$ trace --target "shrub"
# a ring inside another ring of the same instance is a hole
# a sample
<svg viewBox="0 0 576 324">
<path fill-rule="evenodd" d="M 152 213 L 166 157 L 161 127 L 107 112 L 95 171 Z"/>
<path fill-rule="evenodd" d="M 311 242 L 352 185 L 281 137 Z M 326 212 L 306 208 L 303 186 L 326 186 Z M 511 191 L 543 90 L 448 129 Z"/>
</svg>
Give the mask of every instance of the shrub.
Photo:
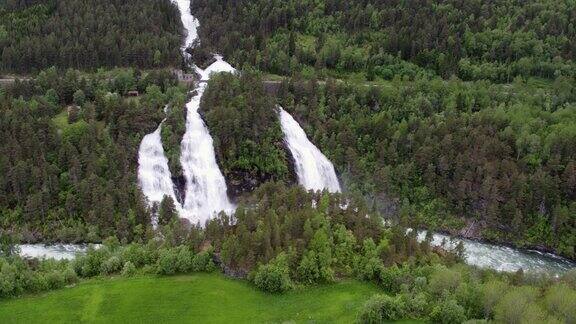
<svg viewBox="0 0 576 324">
<path fill-rule="evenodd" d="M 454 300 L 446 300 L 435 306 L 430 314 L 430 318 L 432 322 L 438 323 L 453 324 L 451 323 L 458 324 L 463 322 L 467 319 L 465 313 L 465 309 L 461 306 Z"/>
<path fill-rule="evenodd" d="M 177 249 L 177 262 L 176 267 L 178 272 L 183 273 L 187 273 L 191 271 L 192 271 L 193 266 L 194 254 L 187 246 L 182 246 Z"/>
<path fill-rule="evenodd" d="M 196 272 L 212 272 L 217 269 L 216 268 L 215 264 L 213 262 L 212 257 L 212 253 L 210 252 L 204 251 L 206 252 L 202 252 L 195 255 L 193 261 L 193 271 Z"/>
<path fill-rule="evenodd" d="M 68 284 L 68 285 L 77 283 L 79 280 L 77 273 L 75 272 L 73 268 L 69 267 L 68 267 L 63 271 L 63 275 L 65 283 Z"/>
<path fill-rule="evenodd" d="M 485 317 L 490 318 L 493 314 L 494 309 L 496 305 L 505 294 L 508 289 L 508 285 L 501 281 L 490 281 L 482 286 L 481 292 L 483 309 Z"/>
<path fill-rule="evenodd" d="M 101 268 L 101 273 L 104 275 L 108 275 L 119 272 L 122 268 L 122 260 L 117 256 L 112 256 L 102 263 Z"/>
<path fill-rule="evenodd" d="M 125 262 L 123 267 L 121 273 L 122 276 L 127 277 L 133 276 L 136 272 L 136 268 L 134 264 L 132 262 L 128 261 L 126 262 Z"/>
<path fill-rule="evenodd" d="M 165 249 L 160 251 L 159 256 L 157 263 L 157 270 L 158 274 L 165 275 L 171 275 L 177 273 L 177 266 L 178 256 L 174 250 L 169 249 Z"/>
<path fill-rule="evenodd" d="M 74 263 L 74 269 L 76 273 L 83 277 L 90 277 L 98 275 L 100 272 L 104 261 L 108 259 L 110 254 L 108 250 L 104 247 L 98 249 L 90 248 L 85 256 L 77 258 Z"/>
<path fill-rule="evenodd" d="M 533 287 L 524 286 L 511 289 L 505 294 L 497 304 L 494 311 L 495 320 L 499 322 L 514 323 L 521 323 L 524 319 L 525 315 L 528 315 L 527 311 L 533 302 L 537 297 L 538 293 L 536 289 Z"/>
<path fill-rule="evenodd" d="M 122 259 L 130 262 L 137 268 L 143 267 L 145 264 L 149 264 L 151 262 L 149 254 L 145 247 L 139 244 L 131 244 L 127 246 L 122 250 Z"/>
<path fill-rule="evenodd" d="M 395 265 L 387 268 L 383 268 L 380 274 L 380 283 L 384 290 L 388 292 L 393 293 L 399 292 L 400 288 L 399 279 L 401 275 L 401 270 Z"/>
<path fill-rule="evenodd" d="M 563 284 L 557 284 L 550 288 L 547 293 L 545 297 L 545 302 L 546 306 L 550 312 L 562 319 L 567 323 L 576 323 L 576 291 L 572 290 L 567 286 Z"/>
<path fill-rule="evenodd" d="M 385 295 L 375 295 L 365 304 L 358 317 L 358 323 L 380 323 L 384 321 L 393 321 L 403 319 L 406 315 L 406 306 L 400 298 L 396 297 L 396 298 Z"/>
<path fill-rule="evenodd" d="M 254 283 L 258 289 L 272 293 L 278 293 L 286 291 L 292 288 L 292 283 L 289 274 L 289 269 L 286 254 L 281 253 L 267 265 L 261 265 L 256 272 L 254 279 Z"/>
<path fill-rule="evenodd" d="M 0 264 L 1 268 L 0 269 L 0 296 L 3 297 L 13 296 L 17 294 L 16 279 L 16 270 L 13 266 L 6 262 L 2 263 L 4 264 Z"/>
<path fill-rule="evenodd" d="M 64 287 L 66 283 L 65 284 L 65 279 L 63 273 L 58 271 L 52 271 L 50 272 L 45 274 L 45 276 L 47 283 L 48 289 L 56 289 Z"/>
<path fill-rule="evenodd" d="M 459 271 L 449 269 L 443 266 L 439 266 L 436 270 L 431 276 L 430 281 L 430 291 L 438 296 L 442 295 L 445 291 L 450 292 L 454 292 L 458 287 L 462 281 L 461 275 Z"/>
</svg>

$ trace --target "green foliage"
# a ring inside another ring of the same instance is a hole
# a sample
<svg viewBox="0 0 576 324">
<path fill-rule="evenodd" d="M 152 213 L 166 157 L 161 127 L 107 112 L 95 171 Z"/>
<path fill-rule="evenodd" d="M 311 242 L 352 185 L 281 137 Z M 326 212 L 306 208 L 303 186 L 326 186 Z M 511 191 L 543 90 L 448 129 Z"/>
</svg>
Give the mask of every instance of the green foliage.
<svg viewBox="0 0 576 324">
<path fill-rule="evenodd" d="M 566 323 L 576 323 L 576 291 L 565 285 L 561 284 L 558 284 L 551 287 L 546 294 L 544 299 L 547 309 L 554 315 Z"/>
<path fill-rule="evenodd" d="M 121 275 L 124 277 L 128 277 L 133 276 L 136 272 L 137 271 L 135 266 L 132 262 L 128 261 L 126 261 L 123 266 L 122 268 Z"/>
<path fill-rule="evenodd" d="M 253 282 L 258 289 L 271 293 L 279 293 L 284 292 L 292 288 L 293 285 L 289 275 L 289 271 L 287 255 L 282 252 L 271 261 L 268 264 L 259 266 L 254 277 Z"/>
<path fill-rule="evenodd" d="M 108 2 L 71 0 L 73 1 L 47 1 L 24 7 L 15 7 L 9 11 L 0 10 L 0 57 L 0 70 L 23 72 L 37 71 L 52 66 L 92 69 L 100 67 L 135 66 L 146 68 L 177 65 L 180 61 L 179 49 L 181 40 L 179 34 L 181 28 L 178 9 L 169 1 L 114 1 Z"/>
<path fill-rule="evenodd" d="M 461 273 L 457 271 L 448 269 L 440 265 L 433 273 L 430 278 L 430 291 L 436 295 L 441 296 L 445 293 L 454 293 L 461 283 Z"/>
<path fill-rule="evenodd" d="M 178 255 L 175 250 L 169 249 L 165 249 L 160 251 L 157 263 L 157 268 L 158 274 L 165 275 L 171 275 L 175 274 L 178 270 Z"/>
<path fill-rule="evenodd" d="M 543 320 L 541 311 L 539 306 L 534 303 L 538 295 L 536 288 L 524 286 L 509 289 L 507 293 L 502 298 L 495 307 L 494 316 L 496 321 L 510 323 L 515 323 L 541 321 Z"/>
<path fill-rule="evenodd" d="M 287 149 L 284 145 L 282 132 L 278 116 L 278 110 L 272 96 L 265 92 L 260 75 L 246 71 L 240 76 L 224 73 L 211 78 L 201 100 L 201 110 L 205 115 L 206 122 L 213 136 L 217 159 L 226 178 L 233 195 L 252 191 L 259 185 L 269 180 L 291 182 L 295 181 L 289 173 Z"/>
<path fill-rule="evenodd" d="M 397 321 L 405 318 L 406 314 L 406 306 L 400 298 L 396 297 L 391 297 L 387 295 L 375 295 L 366 303 L 360 312 L 357 321 L 360 323 L 372 324 L 373 323 L 381 323 L 385 321 Z"/>
<path fill-rule="evenodd" d="M 126 242 L 142 239 L 150 222 L 150 215 L 145 199 L 139 189 L 136 177 L 137 151 L 143 136 L 157 128 L 164 114 L 162 108 L 169 102 L 181 101 L 181 91 L 174 87 L 175 81 L 172 75 L 159 71 L 142 75 L 130 70 L 102 71 L 87 75 L 73 70 L 62 71 L 52 68 L 41 72 L 34 80 L 17 84 L 7 89 L 7 95 L 0 99 L 0 135 L 5 137 L 0 146 L 0 209 L 14 218 L 1 217 L 0 228 L 33 233 L 26 239 L 71 242 L 98 242 L 100 238 L 115 235 Z M 137 100 L 127 100 L 118 94 L 134 86 L 144 93 Z M 70 114 L 73 120 L 69 124 L 67 107 L 74 102 L 83 105 L 79 111 Z"/>
<path fill-rule="evenodd" d="M 162 225 L 167 225 L 172 221 L 178 218 L 178 216 L 174 200 L 169 196 L 164 196 L 160 204 L 158 211 L 158 223 Z"/>
<path fill-rule="evenodd" d="M 548 0 L 523 2 L 501 1 L 486 3 L 451 0 L 438 4 L 430 1 L 426 3 L 373 1 L 369 3 L 360 0 L 346 1 L 321 0 L 304 2 L 295 0 L 276 2 L 262 0 L 250 1 L 201 0 L 192 2 L 192 11 L 202 23 L 199 28 L 201 51 L 221 52 L 237 66 L 251 65 L 268 72 L 287 75 L 298 73 L 306 74 L 313 68 L 320 74 L 365 74 L 362 79 L 391 79 L 395 76 L 412 80 L 419 75 L 435 74 L 447 78 L 456 75 L 465 80 L 493 80 L 497 82 L 511 82 L 515 76 L 555 78 L 557 74 L 574 75 L 574 31 L 570 14 L 574 9 L 574 3 Z M 547 23 L 551 14 L 558 19 L 554 27 Z M 427 21 L 421 25 L 414 21 Z"/>
<path fill-rule="evenodd" d="M 434 307 L 430 316 L 430 318 L 433 322 L 437 323 L 456 324 L 464 322 L 466 320 L 465 309 L 461 306 L 454 300 L 447 300 Z"/>
</svg>

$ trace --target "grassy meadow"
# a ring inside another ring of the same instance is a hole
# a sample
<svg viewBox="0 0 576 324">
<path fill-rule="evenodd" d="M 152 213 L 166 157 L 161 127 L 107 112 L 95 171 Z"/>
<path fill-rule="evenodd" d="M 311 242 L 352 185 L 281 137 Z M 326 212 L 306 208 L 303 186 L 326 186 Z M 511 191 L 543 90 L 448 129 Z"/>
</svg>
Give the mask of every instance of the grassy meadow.
<svg viewBox="0 0 576 324">
<path fill-rule="evenodd" d="M 170 277 L 145 276 L 132 278 L 96 279 L 81 283 L 73 287 L 36 295 L 15 299 L 0 301 L 0 323 L 170 323 L 269 323 L 278 322 L 349 323 L 353 322 L 361 306 L 372 295 L 378 292 L 375 286 L 355 281 L 347 281 L 325 286 L 297 290 L 281 295 L 273 295 L 262 293 L 245 282 L 226 278 L 220 274 L 194 274 Z"/>
</svg>

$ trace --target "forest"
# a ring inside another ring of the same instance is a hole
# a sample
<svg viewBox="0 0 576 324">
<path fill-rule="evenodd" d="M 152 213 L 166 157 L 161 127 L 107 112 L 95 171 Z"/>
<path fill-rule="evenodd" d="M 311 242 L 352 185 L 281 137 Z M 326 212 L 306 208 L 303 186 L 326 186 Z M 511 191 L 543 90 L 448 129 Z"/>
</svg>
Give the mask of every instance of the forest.
<svg viewBox="0 0 576 324">
<path fill-rule="evenodd" d="M 521 81 L 505 87 L 484 82 L 468 83 L 453 79 L 447 82 L 437 79 L 423 79 L 408 83 L 392 83 L 385 87 L 371 87 L 328 80 L 325 84 L 295 78 L 285 81 L 278 92 L 279 103 L 297 117 L 314 140 L 335 164 L 347 190 L 360 192 L 382 212 L 406 224 L 435 228 L 473 237 L 513 243 L 521 246 L 544 247 L 574 258 L 576 242 L 576 154 L 576 104 L 575 79 L 559 77 L 550 88 L 538 89 Z"/>
<path fill-rule="evenodd" d="M 117 235 L 120 239 L 130 241 L 144 234 L 150 223 L 150 212 L 138 184 L 136 175 L 137 153 L 142 137 L 156 128 L 164 116 L 163 107 L 170 103 L 180 105 L 185 94 L 169 71 L 159 71 L 144 73 L 130 69 L 103 71 L 93 74 L 85 74 L 80 71 L 51 68 L 41 72 L 32 81 L 18 82 L 10 88 L 0 90 L 0 135 L 3 139 L 0 148 L 0 219 L 2 232 L 17 232 L 23 242 L 41 241 L 96 242 L 111 235 Z M 128 90 L 139 90 L 144 94 L 138 98 L 125 97 Z"/>
<path fill-rule="evenodd" d="M 522 273 L 503 273 L 466 266 L 460 263 L 464 255 L 460 245 L 453 249 L 430 247 L 430 236 L 420 243 L 413 234 L 407 235 L 403 227 L 382 225 L 379 215 L 370 213 L 362 199 L 336 194 L 306 192 L 298 187 L 267 182 L 242 201 L 233 217 L 223 214 L 209 221 L 203 229 L 178 218 L 175 209 L 167 213 L 167 223 L 157 229 L 162 236 L 146 235 L 129 244 L 123 244 L 115 237 L 106 238 L 102 247 L 89 249 L 87 253 L 72 261 L 43 261 L 31 262 L 9 253 L 0 258 L 0 297 L 7 298 L 61 288 L 92 278 L 129 278 L 143 276 L 158 279 L 163 277 L 193 273 L 222 271 L 229 277 L 246 280 L 257 289 L 267 293 L 268 298 L 294 290 L 319 289 L 328 284 L 353 279 L 370 283 L 382 292 L 368 299 L 355 316 L 357 323 L 372 323 L 408 319 L 439 323 L 461 323 L 467 320 L 488 320 L 500 323 L 569 323 L 576 318 L 576 272 L 572 271 L 558 278 Z M 341 208 L 343 202 L 348 203 L 348 208 Z M 4 252 L 9 245 L 1 244 Z"/>
<path fill-rule="evenodd" d="M 297 73 L 338 76 L 357 73 L 368 79 L 391 79 L 395 76 L 412 79 L 417 75 L 436 75 L 446 78 L 455 75 L 464 80 L 489 80 L 500 83 L 510 82 L 517 76 L 553 79 L 560 75 L 575 75 L 574 57 L 576 50 L 576 4 L 569 0 L 531 0 L 522 2 L 510 0 L 483 1 L 457 0 L 434 1 L 430 0 L 406 1 L 389 0 L 381 1 L 351 0 L 290 1 L 246 0 L 233 1 L 217 0 L 192 1 L 192 13 L 202 22 L 199 28 L 200 46 L 210 51 L 221 53 L 236 66 L 252 65 L 263 71 L 284 75 Z"/>
<path fill-rule="evenodd" d="M 287 183 L 296 183 L 296 178 L 291 163 L 291 156 L 284 142 L 279 120 L 275 99 L 266 93 L 263 85 L 261 76 L 247 71 L 240 76 L 225 73 L 212 77 L 201 99 L 201 111 L 214 138 L 214 143 L 218 161 L 227 181 L 229 193 L 236 197 L 243 193 L 251 192 L 266 181 L 283 181 Z"/>
<path fill-rule="evenodd" d="M 157 1 L 153 0 L 108 1 L 90 0 L 37 1 L 25 0 L 0 0 L 0 73 L 37 73 L 42 70 L 54 66 L 64 69 L 69 68 L 92 70 L 102 67 L 126 67 L 153 68 L 180 65 L 181 61 L 179 49 L 181 41 L 181 28 L 178 9 L 168 0 Z"/>
</svg>

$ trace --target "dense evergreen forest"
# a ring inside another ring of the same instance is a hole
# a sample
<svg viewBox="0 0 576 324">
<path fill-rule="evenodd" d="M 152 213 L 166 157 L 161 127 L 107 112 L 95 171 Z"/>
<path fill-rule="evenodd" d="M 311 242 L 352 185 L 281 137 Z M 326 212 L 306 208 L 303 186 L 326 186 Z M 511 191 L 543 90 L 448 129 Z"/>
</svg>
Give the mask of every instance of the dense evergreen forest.
<svg viewBox="0 0 576 324">
<path fill-rule="evenodd" d="M 230 193 L 234 196 L 252 191 L 264 182 L 271 181 L 283 181 L 287 183 L 296 183 L 296 177 L 291 167 L 291 156 L 284 142 L 275 100 L 266 93 L 260 76 L 247 71 L 238 77 L 226 73 L 215 76 L 210 80 L 201 102 L 201 111 L 214 138 L 214 144 L 220 166 L 227 180 Z"/>
<path fill-rule="evenodd" d="M 105 1 L 93 0 L 34 1 L 28 0 L 0 0 L 0 72 L 26 73 L 39 71 L 52 66 L 63 68 L 90 69 L 124 66 L 144 68 L 171 66 L 178 66 L 181 62 L 179 50 L 181 42 L 181 27 L 178 9 L 168 0 L 132 0 L 128 1 L 120 0 Z"/>
<path fill-rule="evenodd" d="M 574 56 L 576 38 L 574 25 L 576 9 L 572 1 L 443 1 L 439 3 L 428 1 L 237 1 L 233 2 L 200 0 L 192 2 L 192 12 L 201 20 L 199 52 L 220 51 L 233 63 L 246 69 L 255 68 L 266 74 L 292 75 L 280 88 L 277 102 L 297 117 L 313 140 L 335 164 L 347 190 L 361 193 L 382 212 L 414 226 L 427 226 L 469 236 L 549 249 L 574 258 L 576 242 L 576 162 L 574 153 L 576 145 L 576 74 Z"/>
<path fill-rule="evenodd" d="M 32 81 L 17 84 L 6 90 L 0 90 L 0 136 L 3 140 L 0 146 L 0 224 L 2 229 L 19 233 L 23 241 L 99 241 L 103 237 L 114 235 L 129 241 L 144 234 L 150 222 L 150 214 L 136 180 L 137 152 L 142 137 L 156 128 L 164 116 L 163 107 L 170 103 L 181 105 L 185 92 L 176 86 L 176 81 L 170 72 L 159 71 L 143 74 L 129 69 L 86 75 L 74 70 L 63 71 L 52 68 L 42 72 Z M 140 90 L 144 94 L 138 98 L 124 97 L 129 90 Z"/>
<path fill-rule="evenodd" d="M 576 96 L 574 79 L 559 79 L 551 89 L 537 90 L 523 83 L 503 87 L 483 82 L 467 83 L 455 80 L 448 82 L 423 79 L 409 84 L 395 83 L 385 87 L 367 87 L 329 81 L 324 85 L 294 79 L 285 83 L 279 94 L 281 104 L 296 115 L 335 164 L 348 189 L 361 191 L 382 210 L 408 224 L 451 230 L 466 229 L 457 233 L 533 246 L 546 246 L 574 258 L 576 242 Z"/>
<path fill-rule="evenodd" d="M 418 79 L 412 82 L 391 82 L 384 85 L 368 87 L 363 84 L 349 84 L 329 79 L 325 82 L 307 81 L 297 77 L 281 82 L 276 97 L 262 90 L 262 83 L 256 84 L 247 75 L 241 76 L 223 75 L 209 83 L 204 103 L 222 111 L 216 116 L 208 115 L 208 122 L 219 143 L 230 143 L 222 156 L 224 170 L 228 170 L 232 154 L 247 161 L 266 152 L 263 145 L 259 145 L 257 151 L 242 152 L 235 148 L 239 140 L 249 138 L 246 133 L 269 123 L 259 122 L 250 123 L 254 117 L 277 113 L 274 105 L 279 104 L 296 116 L 313 140 L 334 163 L 347 191 L 362 194 L 373 207 L 407 225 L 430 227 L 468 236 L 550 249 L 573 258 L 576 241 L 576 96 L 574 79 L 559 77 L 552 86 L 541 88 L 521 80 L 504 86 L 483 82 L 465 82 L 455 79 L 446 82 L 440 79 Z M 245 103 L 255 93 L 259 101 L 268 103 L 260 115 L 245 107 Z M 246 126 L 238 127 L 238 120 L 248 120 Z M 239 92 L 238 88 L 250 89 L 249 93 Z M 268 138 L 260 134 L 261 141 Z"/>
<path fill-rule="evenodd" d="M 538 0 L 520 1 L 508 0 L 484 1 L 477 0 L 413 1 L 386 0 L 382 1 L 352 0 L 289 1 L 247 0 L 232 1 L 218 0 L 198 0 L 192 2 L 192 12 L 201 22 L 199 32 L 202 47 L 224 54 L 229 61 L 240 67 L 246 64 L 277 74 L 291 74 L 298 72 L 309 74 L 332 74 L 361 73 L 369 80 L 377 78 L 391 79 L 395 76 L 411 78 L 417 75 L 435 74 L 447 78 L 454 74 L 464 80 L 488 79 L 497 82 L 510 82 L 515 76 L 553 78 L 559 75 L 573 75 L 576 69 L 573 61 L 576 54 L 576 4 L 570 0 Z"/>
</svg>

